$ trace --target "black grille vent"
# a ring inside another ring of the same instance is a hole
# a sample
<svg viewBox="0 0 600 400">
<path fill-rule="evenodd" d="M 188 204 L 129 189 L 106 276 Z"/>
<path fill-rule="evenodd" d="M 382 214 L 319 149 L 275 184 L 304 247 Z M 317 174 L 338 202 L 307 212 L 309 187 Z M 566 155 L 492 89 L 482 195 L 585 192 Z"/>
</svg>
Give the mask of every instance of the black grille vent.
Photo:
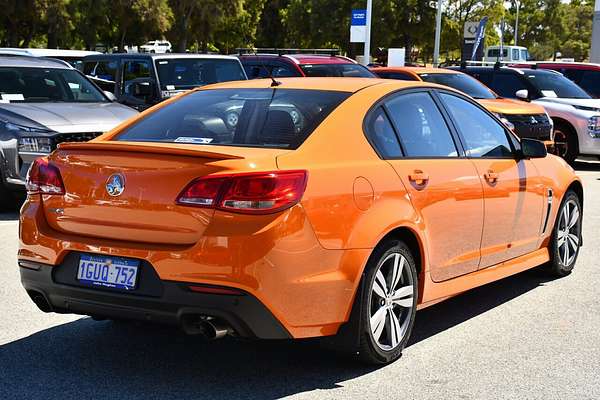
<svg viewBox="0 0 600 400">
<path fill-rule="evenodd" d="M 53 137 L 54 145 L 55 149 L 58 144 L 68 142 L 86 142 L 91 140 L 101 135 L 104 132 L 78 132 L 76 133 L 64 133 Z"/>
</svg>

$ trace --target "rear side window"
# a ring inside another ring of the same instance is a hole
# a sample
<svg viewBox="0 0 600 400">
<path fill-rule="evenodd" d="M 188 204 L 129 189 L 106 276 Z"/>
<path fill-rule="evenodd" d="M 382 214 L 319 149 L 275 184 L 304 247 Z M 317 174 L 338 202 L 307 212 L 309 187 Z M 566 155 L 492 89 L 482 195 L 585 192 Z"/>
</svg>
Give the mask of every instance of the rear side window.
<svg viewBox="0 0 600 400">
<path fill-rule="evenodd" d="M 402 156 L 401 149 L 393 127 L 390 121 L 382 108 L 378 107 L 371 115 L 367 121 L 367 126 L 366 126 L 370 141 L 375 147 L 381 157 L 385 159 L 398 158 Z"/>
<path fill-rule="evenodd" d="M 497 73 L 494 77 L 493 84 L 493 88 L 500 96 L 508 98 L 516 98 L 516 92 L 520 90 L 527 89 L 526 85 L 520 77 L 515 73 Z"/>
<path fill-rule="evenodd" d="M 474 105 L 462 99 L 452 95 L 441 93 L 440 95 L 447 107 L 464 139 L 466 148 L 467 156 L 478 158 L 507 158 L 513 156 L 511 148 L 506 132 L 502 126 L 486 113 Z"/>
<path fill-rule="evenodd" d="M 579 85 L 591 95 L 597 98 L 600 98 L 600 71 L 595 71 L 587 70 L 583 72 L 583 76 L 579 84 Z"/>
<path fill-rule="evenodd" d="M 301 145 L 319 124 L 341 103 L 352 94 L 347 92 L 292 89 L 219 89 L 194 92 L 150 114 L 136 124 L 123 131 L 116 139 L 120 141 L 161 142 L 187 143 L 201 145 L 226 145 L 246 147 L 261 147 L 294 149 Z"/>
<path fill-rule="evenodd" d="M 399 95 L 385 102 L 391 117 L 398 131 L 405 154 L 409 157 L 457 157 L 458 153 L 452 136 L 438 108 L 429 94 L 424 92 Z"/>
<path fill-rule="evenodd" d="M 99 61 L 95 62 L 84 62 L 83 72 L 90 78 L 102 89 L 107 91 L 114 92 L 115 88 L 118 65 L 118 61 Z"/>
<path fill-rule="evenodd" d="M 365 67 L 358 64 L 307 64 L 300 67 L 306 75 L 308 77 L 352 77 L 372 78 L 377 77 Z"/>
<path fill-rule="evenodd" d="M 244 68 L 249 79 L 264 78 L 268 78 L 269 76 L 278 77 L 300 77 L 301 75 L 299 71 L 290 66 L 283 63 L 259 63 L 256 62 L 252 63 L 244 63 Z"/>
</svg>

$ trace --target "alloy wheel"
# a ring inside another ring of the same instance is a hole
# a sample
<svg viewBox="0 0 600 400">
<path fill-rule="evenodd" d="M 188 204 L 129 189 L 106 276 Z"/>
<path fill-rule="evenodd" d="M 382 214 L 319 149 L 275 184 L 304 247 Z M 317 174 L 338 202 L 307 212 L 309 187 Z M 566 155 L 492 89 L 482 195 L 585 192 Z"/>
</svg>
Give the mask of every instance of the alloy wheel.
<svg viewBox="0 0 600 400">
<path fill-rule="evenodd" d="M 557 243 L 559 260 L 566 267 L 570 266 L 575 260 L 579 246 L 580 240 L 579 234 L 580 212 L 578 204 L 574 200 L 569 200 L 564 205 L 561 211 L 557 233 Z"/>
<path fill-rule="evenodd" d="M 409 268 L 407 259 L 401 253 L 392 253 L 380 262 L 371 288 L 370 309 L 370 330 L 375 342 L 380 349 L 387 351 L 393 350 L 401 343 L 407 332 L 410 323 L 412 310 L 415 306 L 413 277 Z"/>
</svg>

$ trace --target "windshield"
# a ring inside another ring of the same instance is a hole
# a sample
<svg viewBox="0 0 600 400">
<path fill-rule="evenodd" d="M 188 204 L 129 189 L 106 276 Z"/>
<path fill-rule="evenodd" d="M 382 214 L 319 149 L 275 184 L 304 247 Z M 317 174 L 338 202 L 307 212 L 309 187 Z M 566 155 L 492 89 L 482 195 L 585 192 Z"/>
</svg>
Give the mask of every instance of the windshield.
<svg viewBox="0 0 600 400">
<path fill-rule="evenodd" d="M 586 92 L 570 80 L 565 77 L 561 74 L 547 71 L 524 71 L 527 78 L 532 85 L 541 92 L 542 97 L 566 98 L 583 99 L 588 99 L 592 97 Z"/>
<path fill-rule="evenodd" d="M 156 60 L 156 67 L 160 83 L 161 90 L 184 90 L 219 82 L 239 80 L 247 80 L 240 63 L 236 60 L 220 59 L 186 58 L 172 59 L 162 59 Z"/>
<path fill-rule="evenodd" d="M 105 97 L 96 87 L 77 71 L 69 69 L 37 68 L 11 67 L 0 67 L 0 103 L 12 102 L 66 102 L 81 103 L 104 102 L 108 101 Z"/>
<path fill-rule="evenodd" d="M 420 74 L 419 76 L 426 82 L 434 83 L 444 85 L 463 92 L 476 99 L 495 99 L 496 97 L 493 92 L 474 78 L 464 74 L 452 74 L 437 73 L 433 74 Z"/>
<path fill-rule="evenodd" d="M 123 141 L 164 142 L 184 143 L 202 145 L 226 145 L 248 147 L 297 148 L 327 116 L 343 101 L 351 95 L 345 92 L 291 89 L 215 89 L 195 92 L 188 95 L 155 111 L 121 133 L 116 140 Z"/>
<path fill-rule="evenodd" d="M 357 77 L 372 78 L 377 77 L 365 67 L 358 64 L 307 64 L 300 66 L 306 76 L 311 77 Z"/>
</svg>

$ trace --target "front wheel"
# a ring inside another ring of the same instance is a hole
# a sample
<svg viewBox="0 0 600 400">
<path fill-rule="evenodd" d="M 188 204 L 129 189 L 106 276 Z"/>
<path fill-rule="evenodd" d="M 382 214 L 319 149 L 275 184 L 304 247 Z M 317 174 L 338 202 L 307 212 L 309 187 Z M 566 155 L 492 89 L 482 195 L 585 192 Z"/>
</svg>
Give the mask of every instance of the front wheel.
<svg viewBox="0 0 600 400">
<path fill-rule="evenodd" d="M 558 213 L 550 246 L 550 259 L 547 269 L 551 274 L 558 277 L 562 277 L 570 274 L 574 267 L 576 262 L 581 244 L 581 231 L 582 211 L 580 199 L 573 191 L 568 191 L 565 196 Z"/>
<path fill-rule="evenodd" d="M 577 135 L 573 128 L 567 124 L 559 122 L 555 125 L 554 132 L 554 154 L 564 159 L 567 163 L 572 164 L 577 157 L 579 152 Z"/>
<path fill-rule="evenodd" d="M 409 248 L 404 242 L 397 240 L 389 240 L 375 250 L 368 263 L 365 275 L 365 289 L 362 294 L 361 313 L 363 330 L 360 343 L 360 355 L 363 361 L 373 364 L 383 364 L 391 362 L 399 358 L 404 347 L 410 336 L 414 323 L 418 293 L 417 275 L 416 264 Z"/>
</svg>

